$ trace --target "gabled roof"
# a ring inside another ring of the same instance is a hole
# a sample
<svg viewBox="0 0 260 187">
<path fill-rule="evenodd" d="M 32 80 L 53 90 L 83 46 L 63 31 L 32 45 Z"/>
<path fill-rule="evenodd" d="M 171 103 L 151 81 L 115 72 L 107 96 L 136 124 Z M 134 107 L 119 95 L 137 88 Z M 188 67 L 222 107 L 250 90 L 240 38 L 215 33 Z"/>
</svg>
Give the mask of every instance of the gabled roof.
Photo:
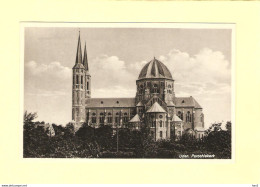
<svg viewBox="0 0 260 187">
<path fill-rule="evenodd" d="M 138 107 L 143 106 L 144 106 L 142 102 L 140 100 L 136 106 L 140 106 Z"/>
<path fill-rule="evenodd" d="M 182 122 L 182 121 L 175 113 L 172 118 L 172 121 L 175 122 Z"/>
<path fill-rule="evenodd" d="M 191 96 L 189 97 L 175 97 L 174 102 L 175 102 L 175 106 L 178 107 L 192 107 L 202 109 L 202 108 L 196 100 Z"/>
<path fill-rule="evenodd" d="M 89 103 L 85 106 L 88 108 L 99 108 L 112 107 L 116 108 L 117 107 L 135 107 L 135 98 L 92 98 L 88 99 Z"/>
<path fill-rule="evenodd" d="M 139 115 L 137 114 L 128 122 L 133 123 L 141 122 L 140 119 Z"/>
<path fill-rule="evenodd" d="M 168 101 L 166 102 L 167 106 L 175 106 L 175 105 L 172 101 Z"/>
<path fill-rule="evenodd" d="M 147 113 L 166 113 L 166 112 L 156 101 L 147 111 Z"/>
</svg>

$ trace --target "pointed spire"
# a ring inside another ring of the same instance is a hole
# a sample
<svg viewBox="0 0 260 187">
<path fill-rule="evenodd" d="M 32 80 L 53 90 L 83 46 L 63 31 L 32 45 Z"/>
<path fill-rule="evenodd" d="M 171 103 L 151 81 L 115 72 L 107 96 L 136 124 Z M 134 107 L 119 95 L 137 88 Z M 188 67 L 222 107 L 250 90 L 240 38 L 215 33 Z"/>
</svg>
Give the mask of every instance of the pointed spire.
<svg viewBox="0 0 260 187">
<path fill-rule="evenodd" d="M 85 41 L 84 53 L 83 62 L 83 66 L 84 64 L 85 70 L 89 71 L 87 70 L 89 70 L 88 64 L 87 53 L 86 47 L 86 43 Z"/>
<path fill-rule="evenodd" d="M 80 32 L 79 30 L 78 44 L 77 48 L 76 61 L 75 63 L 77 64 L 78 63 L 82 63 L 82 54 L 81 45 L 80 36 Z"/>
</svg>

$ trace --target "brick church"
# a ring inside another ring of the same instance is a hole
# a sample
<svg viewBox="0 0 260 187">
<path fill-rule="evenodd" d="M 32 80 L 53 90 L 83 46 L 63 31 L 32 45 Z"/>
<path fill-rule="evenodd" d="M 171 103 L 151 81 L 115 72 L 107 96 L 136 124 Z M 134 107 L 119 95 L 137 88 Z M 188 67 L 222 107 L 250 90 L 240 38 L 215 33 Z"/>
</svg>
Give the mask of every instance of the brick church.
<svg viewBox="0 0 260 187">
<path fill-rule="evenodd" d="M 75 65 L 74 64 L 73 70 L 72 107 L 72 119 L 75 125 L 75 129 L 78 130 L 83 123 L 87 123 L 91 127 L 97 128 L 104 125 L 108 125 L 115 129 L 129 128 L 132 130 L 139 130 L 143 126 L 149 128 L 151 136 L 156 140 L 178 138 L 183 134 L 188 133 L 198 138 L 202 138 L 204 134 L 204 119 L 203 110 L 199 103 L 191 96 L 189 97 L 176 97 L 174 87 L 174 81 L 171 73 L 167 67 L 161 62 L 155 58 L 149 61 L 141 70 L 138 78 L 136 81 L 136 96 L 131 98 L 91 98 L 91 76 L 89 68 L 86 47 L 85 43 L 83 58 L 82 55 L 80 35 L 79 34 Z"/>
</svg>

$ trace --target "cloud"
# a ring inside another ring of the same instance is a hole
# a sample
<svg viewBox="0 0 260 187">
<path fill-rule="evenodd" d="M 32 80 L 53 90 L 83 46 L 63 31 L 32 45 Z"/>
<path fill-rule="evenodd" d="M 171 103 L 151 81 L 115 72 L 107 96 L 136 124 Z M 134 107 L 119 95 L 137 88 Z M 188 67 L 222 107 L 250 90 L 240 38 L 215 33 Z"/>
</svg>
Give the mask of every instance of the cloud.
<svg viewBox="0 0 260 187">
<path fill-rule="evenodd" d="M 25 89 L 26 93 L 36 94 L 40 94 L 44 95 L 43 93 L 48 91 L 50 93 L 52 92 L 52 95 L 60 95 L 60 92 L 64 92 L 71 88 L 72 80 L 72 72 L 71 68 L 66 67 L 62 66 L 60 62 L 52 62 L 48 64 L 40 64 L 34 61 L 30 61 L 25 64 Z"/>
<path fill-rule="evenodd" d="M 160 56 L 159 58 L 169 69 L 173 73 L 173 77 L 176 82 L 176 92 L 183 92 L 187 91 L 190 95 L 192 93 L 197 95 L 201 94 L 205 94 L 209 92 L 222 93 L 223 89 L 225 92 L 230 91 L 231 77 L 231 71 L 229 66 L 229 62 L 227 61 L 222 53 L 218 51 L 213 51 L 207 48 L 203 48 L 197 55 L 191 56 L 187 53 L 175 49 L 171 50 L 168 54 L 164 56 Z"/>
<path fill-rule="evenodd" d="M 136 86 L 135 85 L 135 80 L 136 78 L 132 72 L 127 68 L 126 63 L 122 60 L 120 60 L 117 56 L 113 56 L 101 55 L 92 60 L 91 68 L 92 80 L 92 90 L 95 90 L 94 95 L 100 95 L 99 91 L 104 90 L 109 90 L 115 92 L 114 88 L 120 91 L 121 87 L 123 89 L 131 89 Z M 113 95 L 110 91 L 110 93 L 106 93 L 112 96 Z M 114 97 L 118 97 L 115 94 Z"/>
</svg>

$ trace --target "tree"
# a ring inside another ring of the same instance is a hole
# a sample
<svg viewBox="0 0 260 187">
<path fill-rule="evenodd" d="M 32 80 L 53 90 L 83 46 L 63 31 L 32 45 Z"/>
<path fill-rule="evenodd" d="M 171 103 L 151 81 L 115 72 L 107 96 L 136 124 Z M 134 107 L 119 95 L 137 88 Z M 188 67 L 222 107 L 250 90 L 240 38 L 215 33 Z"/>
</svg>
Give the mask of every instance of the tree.
<svg viewBox="0 0 260 187">
<path fill-rule="evenodd" d="M 24 117 L 24 124 L 32 124 L 34 119 L 36 119 L 38 117 L 36 112 L 34 113 L 29 113 L 26 111 L 25 110 Z"/>
<path fill-rule="evenodd" d="M 225 126 L 227 130 L 227 131 L 231 131 L 231 125 L 232 127 L 231 121 L 227 121 L 226 126 Z"/>
<path fill-rule="evenodd" d="M 37 113 L 29 113 L 26 111 L 25 110 L 24 117 L 24 123 L 23 140 L 24 138 L 23 145 L 23 151 L 24 157 L 41 157 L 47 153 L 48 149 L 48 144 L 49 146 L 48 139 L 49 141 L 48 137 L 45 132 L 44 128 L 41 126 L 35 126 L 35 124 L 33 121 L 36 117 L 37 119 Z"/>
<path fill-rule="evenodd" d="M 218 131 L 222 131 L 221 125 L 222 125 L 221 121 L 220 123 L 213 123 L 205 132 L 206 136 L 207 135 L 211 132 L 213 131 L 217 132 Z"/>
</svg>

